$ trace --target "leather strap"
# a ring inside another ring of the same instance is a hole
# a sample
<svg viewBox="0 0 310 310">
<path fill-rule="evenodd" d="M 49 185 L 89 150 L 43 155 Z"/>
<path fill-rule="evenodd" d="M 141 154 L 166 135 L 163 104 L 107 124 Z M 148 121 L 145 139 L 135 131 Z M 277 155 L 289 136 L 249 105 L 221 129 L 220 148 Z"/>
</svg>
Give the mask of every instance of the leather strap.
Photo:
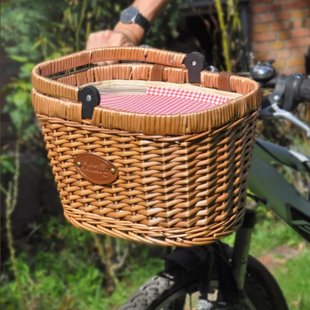
<svg viewBox="0 0 310 310">
<path fill-rule="evenodd" d="M 163 74 L 164 66 L 158 64 L 154 64 L 152 68 L 150 73 L 150 77 L 149 80 L 152 81 L 163 81 Z"/>
<path fill-rule="evenodd" d="M 232 74 L 228 72 L 220 72 L 219 74 L 218 87 L 220 90 L 227 91 L 232 91 L 230 84 L 230 78 Z"/>
</svg>

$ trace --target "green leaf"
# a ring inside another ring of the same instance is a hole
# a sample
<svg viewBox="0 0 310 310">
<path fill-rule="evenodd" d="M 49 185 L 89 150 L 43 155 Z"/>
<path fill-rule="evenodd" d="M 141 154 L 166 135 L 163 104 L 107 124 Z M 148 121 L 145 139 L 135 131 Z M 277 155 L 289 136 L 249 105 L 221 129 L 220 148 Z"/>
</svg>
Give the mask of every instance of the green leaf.
<svg viewBox="0 0 310 310">
<path fill-rule="evenodd" d="M 0 166 L 1 174 L 4 173 L 14 173 L 15 169 L 14 162 L 14 158 L 13 156 L 5 155 L 0 155 Z"/>
<path fill-rule="evenodd" d="M 29 101 L 29 94 L 28 92 L 20 91 L 18 92 L 16 92 L 12 97 L 12 99 L 16 107 L 20 109 L 25 110 L 25 105 L 27 105 Z"/>
<path fill-rule="evenodd" d="M 29 62 L 25 63 L 21 68 L 20 75 L 22 77 L 30 77 L 32 70 L 35 65 L 34 63 L 30 63 Z M 28 85 L 27 86 L 30 84 L 28 83 L 27 83 Z"/>
<path fill-rule="evenodd" d="M 11 55 L 10 54 L 10 58 L 15 61 L 22 63 L 23 63 L 27 62 L 29 58 L 25 56 Z"/>
</svg>

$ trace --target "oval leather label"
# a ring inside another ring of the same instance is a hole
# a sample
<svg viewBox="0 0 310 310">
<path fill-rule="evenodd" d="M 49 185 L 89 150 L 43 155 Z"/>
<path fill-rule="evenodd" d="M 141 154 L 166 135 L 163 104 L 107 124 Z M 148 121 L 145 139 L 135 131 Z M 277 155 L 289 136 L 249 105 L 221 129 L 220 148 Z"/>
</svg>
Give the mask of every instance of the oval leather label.
<svg viewBox="0 0 310 310">
<path fill-rule="evenodd" d="M 92 183 L 101 185 L 105 184 L 109 184 L 116 180 L 118 176 L 118 171 L 116 167 L 110 162 L 98 156 L 91 154 L 87 153 L 85 154 L 80 154 L 76 156 L 74 160 L 75 166 L 79 174 L 83 176 L 87 180 Z"/>
</svg>

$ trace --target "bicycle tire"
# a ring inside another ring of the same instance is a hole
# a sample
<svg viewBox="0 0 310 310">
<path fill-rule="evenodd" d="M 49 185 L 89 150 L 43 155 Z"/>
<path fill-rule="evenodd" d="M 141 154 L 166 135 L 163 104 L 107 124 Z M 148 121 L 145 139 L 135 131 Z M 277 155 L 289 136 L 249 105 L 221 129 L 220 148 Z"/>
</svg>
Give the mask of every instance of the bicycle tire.
<svg viewBox="0 0 310 310">
<path fill-rule="evenodd" d="M 184 277 L 183 283 L 176 283 L 172 274 L 162 272 L 147 281 L 128 301 L 120 310 L 144 310 L 173 309 L 178 310 L 183 309 L 183 305 L 186 293 L 190 288 L 194 290 L 196 285 L 198 292 L 199 282 L 199 278 L 200 270 L 197 277 L 192 275 L 196 272 L 189 272 Z M 244 309 L 264 310 L 289 310 L 283 294 L 278 284 L 266 267 L 253 257 L 249 257 L 245 285 L 245 289 L 247 297 L 247 304 Z M 233 309 L 226 306 L 227 307 L 221 309 Z M 221 307 L 215 307 L 214 309 L 219 309 Z"/>
</svg>

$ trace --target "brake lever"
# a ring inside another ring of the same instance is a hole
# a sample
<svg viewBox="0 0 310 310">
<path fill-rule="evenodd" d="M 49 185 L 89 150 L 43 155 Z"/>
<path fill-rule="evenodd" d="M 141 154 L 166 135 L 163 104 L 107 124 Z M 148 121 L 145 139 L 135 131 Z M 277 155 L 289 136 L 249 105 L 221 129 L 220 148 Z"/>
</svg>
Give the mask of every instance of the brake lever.
<svg viewBox="0 0 310 310">
<path fill-rule="evenodd" d="M 260 113 L 260 117 L 263 118 L 274 118 L 274 117 L 287 119 L 289 121 L 301 129 L 305 131 L 308 138 L 310 138 L 310 127 L 291 113 L 283 109 L 279 108 L 279 107 L 276 100 L 274 102 L 267 106 L 261 109 Z"/>
</svg>

